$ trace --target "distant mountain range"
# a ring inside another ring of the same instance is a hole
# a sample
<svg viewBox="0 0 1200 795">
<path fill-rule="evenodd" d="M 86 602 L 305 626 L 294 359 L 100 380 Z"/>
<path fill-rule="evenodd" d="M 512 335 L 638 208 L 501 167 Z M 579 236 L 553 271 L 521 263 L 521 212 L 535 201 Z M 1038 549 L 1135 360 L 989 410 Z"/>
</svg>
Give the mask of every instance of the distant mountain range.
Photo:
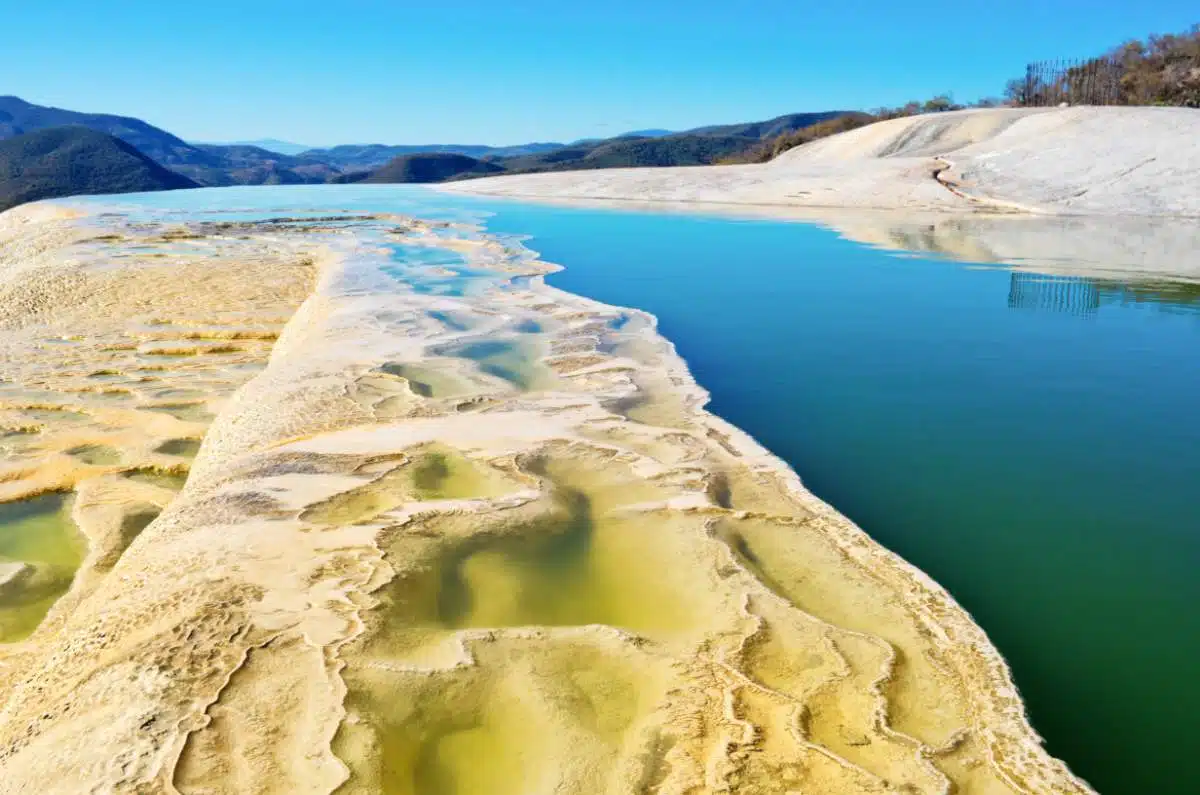
<svg viewBox="0 0 1200 795">
<path fill-rule="evenodd" d="M 47 128 L 66 126 L 80 126 L 109 134 L 126 142 L 158 163 L 203 185 L 322 183 L 340 173 L 340 169 L 326 164 L 306 161 L 302 163 L 290 157 L 255 147 L 238 147 L 190 144 L 166 131 L 138 119 L 104 114 L 84 113 L 32 104 L 13 96 L 1 96 L 0 101 L 0 139 Z"/>
<path fill-rule="evenodd" d="M 346 174 L 334 179 L 336 183 L 430 183 L 468 176 L 486 176 L 505 172 L 504 168 L 491 162 L 456 153 L 446 152 L 423 152 L 400 155 L 377 169 Z"/>
<path fill-rule="evenodd" d="M 112 135 L 130 144 L 143 154 L 161 164 L 170 166 L 195 162 L 207 162 L 209 158 L 201 153 L 196 148 L 173 135 L 138 119 L 106 114 L 83 113 L 31 104 L 13 96 L 0 96 L 0 139 L 47 128 L 72 125 L 85 127 Z"/>
<path fill-rule="evenodd" d="M 488 175 L 588 169 L 706 165 L 760 145 L 765 139 L 796 130 L 843 115 L 845 111 L 791 114 L 760 122 L 704 127 L 676 133 L 660 130 L 633 132 L 607 139 L 578 141 L 571 144 L 533 144 L 506 150 L 529 149 L 526 153 L 498 154 L 494 147 L 458 147 L 453 153 L 460 158 L 438 160 L 437 172 L 445 175 L 439 180 L 412 179 L 408 153 L 402 154 L 387 164 L 337 178 L 338 182 L 393 182 L 438 181 Z M 372 157 L 362 156 L 357 162 L 368 162 L 382 152 L 377 152 Z M 439 147 L 435 151 L 448 155 L 450 147 Z"/>
<path fill-rule="evenodd" d="M 331 182 L 430 182 L 494 174 L 601 168 L 705 165 L 759 146 L 765 140 L 843 115 L 844 111 L 790 114 L 766 121 L 702 127 L 680 132 L 657 129 L 640 130 L 605 139 L 576 141 L 572 143 L 539 142 L 503 147 L 473 144 L 347 145 L 312 149 L 277 139 L 221 144 L 188 143 L 173 134 L 133 117 L 87 113 L 37 105 L 13 96 L 0 96 L 0 142 L 51 129 L 85 128 L 120 140 L 147 158 L 199 186 L 279 184 L 311 184 Z M 112 164 L 123 163 L 129 168 L 131 184 L 148 176 L 143 168 L 108 151 L 101 159 Z M 37 150 L 23 144 L 9 155 L 17 159 Z M 98 139 L 90 139 L 89 158 L 101 157 Z M 50 179 L 47 183 L 68 187 L 73 181 Z M 97 181 L 88 178 L 85 187 Z"/>
<path fill-rule="evenodd" d="M 38 130 L 0 141 L 0 211 L 28 202 L 54 197 L 151 191 L 200 187 L 197 183 L 158 164 L 128 143 L 106 133 L 77 126 Z"/>
<path fill-rule="evenodd" d="M 727 157 L 747 151 L 771 137 L 800 129 L 843 115 L 844 110 L 814 113 L 792 114 L 761 122 L 704 127 L 677 133 L 652 130 L 653 137 L 630 132 L 610 139 L 581 141 L 538 152 L 498 157 L 494 156 L 474 157 L 463 151 L 465 158 L 441 162 L 441 167 L 446 173 L 443 179 L 459 179 L 490 174 L 512 174 L 551 171 L 631 167 L 654 167 L 708 165 Z M 394 178 L 411 174 L 402 161 L 404 156 L 366 174 L 341 176 L 337 181 L 398 182 L 418 180 Z"/>
<path fill-rule="evenodd" d="M 266 150 L 270 152 L 287 155 L 296 155 L 316 147 L 270 138 L 252 140 L 224 142 L 212 142 L 212 145 L 223 146 L 248 146 Z M 199 146 L 203 144 L 193 141 L 193 145 Z"/>
<path fill-rule="evenodd" d="M 514 146 L 500 147 L 481 145 L 448 144 L 398 145 L 369 144 L 365 145 L 343 145 L 330 148 L 308 150 L 300 156 L 305 159 L 329 163 L 349 171 L 366 170 L 382 165 L 399 156 L 422 153 L 441 153 L 463 155 L 477 159 L 510 157 L 534 154 L 561 149 L 565 144 L 550 142 L 541 142 Z"/>
</svg>

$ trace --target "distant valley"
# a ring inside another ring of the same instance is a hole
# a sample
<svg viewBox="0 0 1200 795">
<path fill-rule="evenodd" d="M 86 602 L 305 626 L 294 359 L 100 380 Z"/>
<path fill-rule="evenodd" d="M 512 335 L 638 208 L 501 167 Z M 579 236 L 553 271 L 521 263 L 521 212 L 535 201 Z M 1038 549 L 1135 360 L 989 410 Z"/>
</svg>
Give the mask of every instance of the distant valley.
<svg viewBox="0 0 1200 795">
<path fill-rule="evenodd" d="M 111 177 L 129 168 L 128 180 L 108 179 L 113 185 L 127 184 L 136 190 L 155 189 L 147 186 L 161 182 L 162 187 L 297 184 L 434 182 L 490 175 L 605 168 L 708 165 L 753 149 L 767 140 L 846 114 L 842 111 L 790 114 L 765 121 L 704 127 L 678 132 L 661 129 L 640 130 L 605 139 L 583 140 L 570 143 L 538 142 L 509 146 L 470 144 L 349 144 L 317 149 L 277 139 L 217 144 L 191 143 L 137 118 L 98 113 L 87 113 L 37 105 L 13 96 L 0 96 L 0 142 L 18 142 L 5 149 L 10 176 L 0 175 L 0 190 L 9 195 L 24 195 L 24 186 L 2 184 L 14 174 L 37 171 L 39 163 L 19 161 L 41 151 L 45 142 L 37 139 L 32 147 L 20 142 L 28 136 L 56 129 L 86 129 L 125 144 L 168 172 L 186 179 L 178 183 L 159 174 L 148 180 L 143 163 L 133 163 L 126 150 L 94 137 L 87 139 L 91 168 Z M 98 192 L 95 177 L 73 181 L 69 169 L 42 180 L 39 192 L 51 191 L 46 197 Z"/>
</svg>

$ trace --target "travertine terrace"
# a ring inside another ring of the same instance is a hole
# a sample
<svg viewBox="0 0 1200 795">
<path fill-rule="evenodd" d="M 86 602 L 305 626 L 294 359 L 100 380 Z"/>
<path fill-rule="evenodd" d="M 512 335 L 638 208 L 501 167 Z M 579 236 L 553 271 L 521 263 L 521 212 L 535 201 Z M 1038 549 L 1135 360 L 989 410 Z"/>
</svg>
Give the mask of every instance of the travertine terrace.
<svg viewBox="0 0 1200 795">
<path fill-rule="evenodd" d="M 4 461 L 0 498 L 10 503 L 43 494 L 73 495 L 71 513 L 88 549 L 71 586 L 30 635 L 0 648 L 0 792 L 559 793 L 1083 793 L 1091 791 L 1041 749 L 1001 656 L 951 596 L 804 489 L 795 474 L 742 433 L 704 410 L 706 395 L 647 315 L 550 289 L 540 278 L 555 267 L 475 224 L 375 215 L 245 221 L 156 221 L 37 205 L 0 217 L 3 425 L 21 435 Z M 161 477 L 188 472 L 178 495 Z"/>
<path fill-rule="evenodd" d="M 765 164 L 668 168 L 608 169 L 493 177 L 445 184 L 447 190 L 503 196 L 564 200 L 602 199 L 823 209 L 894 210 L 946 213 L 998 212 L 1042 215 L 1200 218 L 1200 112 L 1187 108 L 1129 107 L 1074 107 L 970 110 L 916 116 L 877 123 L 793 149 Z"/>
</svg>

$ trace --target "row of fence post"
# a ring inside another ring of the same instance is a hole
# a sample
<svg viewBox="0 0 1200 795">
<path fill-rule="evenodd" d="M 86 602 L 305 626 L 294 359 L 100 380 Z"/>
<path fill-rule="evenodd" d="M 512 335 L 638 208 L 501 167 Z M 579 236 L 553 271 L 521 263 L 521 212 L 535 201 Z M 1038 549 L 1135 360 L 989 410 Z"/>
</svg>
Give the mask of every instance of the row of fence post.
<svg viewBox="0 0 1200 795">
<path fill-rule="evenodd" d="M 1035 62 L 1028 65 L 1019 97 L 1015 97 L 1019 104 L 1027 106 L 1053 106 L 1065 103 L 1073 105 L 1113 105 L 1121 103 L 1121 68 L 1119 63 L 1108 57 L 1084 60 L 1059 60 Z"/>
</svg>

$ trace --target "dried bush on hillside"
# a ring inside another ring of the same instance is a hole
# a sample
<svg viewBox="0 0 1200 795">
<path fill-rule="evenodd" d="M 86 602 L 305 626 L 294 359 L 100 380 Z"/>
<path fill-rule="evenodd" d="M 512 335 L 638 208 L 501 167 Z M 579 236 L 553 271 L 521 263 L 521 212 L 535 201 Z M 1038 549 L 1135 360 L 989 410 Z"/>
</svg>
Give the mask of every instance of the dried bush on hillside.
<svg viewBox="0 0 1200 795">
<path fill-rule="evenodd" d="M 1181 34 L 1151 36 L 1145 41 L 1131 40 L 1100 56 L 1075 63 L 1045 62 L 1030 64 L 1025 77 L 1009 81 L 1005 94 L 1014 104 L 1024 106 L 1045 106 L 1059 103 L 1101 105 L 1154 105 L 1200 107 L 1200 24 Z"/>
<path fill-rule="evenodd" d="M 1131 105 L 1164 105 L 1200 107 L 1200 25 L 1195 25 L 1187 32 L 1176 35 L 1150 36 L 1145 43 L 1135 40 L 1126 43 L 1112 52 L 1111 57 L 1121 66 L 1120 89 L 1121 103 Z"/>
</svg>

